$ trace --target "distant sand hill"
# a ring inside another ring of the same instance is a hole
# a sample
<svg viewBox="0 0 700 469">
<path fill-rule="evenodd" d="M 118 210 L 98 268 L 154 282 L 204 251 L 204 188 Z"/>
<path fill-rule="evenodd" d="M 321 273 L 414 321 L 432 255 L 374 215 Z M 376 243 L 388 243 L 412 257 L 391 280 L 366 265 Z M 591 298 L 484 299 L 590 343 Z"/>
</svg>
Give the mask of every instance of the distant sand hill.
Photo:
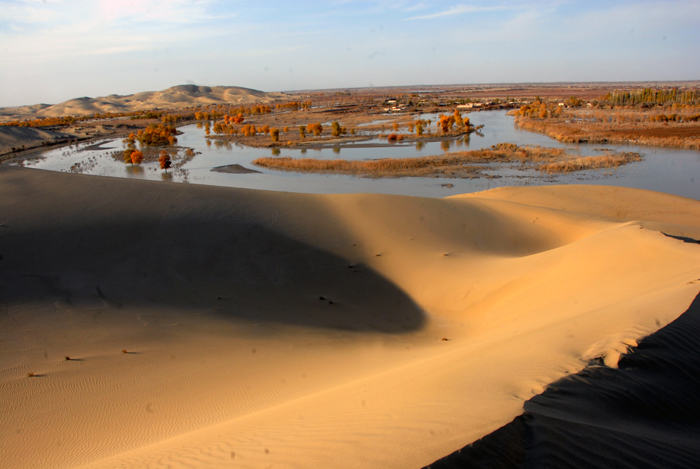
<svg viewBox="0 0 700 469">
<path fill-rule="evenodd" d="M 5 108 L 0 108 L 0 121 L 6 121 L 14 119 L 28 119 L 44 117 L 57 117 L 69 115 L 77 116 L 95 113 L 116 112 L 129 112 L 142 110 L 161 109 L 178 109 L 188 107 L 215 104 L 234 104 L 269 103 L 284 96 L 284 93 L 267 93 L 262 91 L 240 87 L 216 86 L 178 85 L 162 91 L 144 92 L 125 96 L 113 94 L 105 97 L 91 98 L 87 97 L 75 98 L 56 105 L 39 104 L 28 106 Z"/>
</svg>

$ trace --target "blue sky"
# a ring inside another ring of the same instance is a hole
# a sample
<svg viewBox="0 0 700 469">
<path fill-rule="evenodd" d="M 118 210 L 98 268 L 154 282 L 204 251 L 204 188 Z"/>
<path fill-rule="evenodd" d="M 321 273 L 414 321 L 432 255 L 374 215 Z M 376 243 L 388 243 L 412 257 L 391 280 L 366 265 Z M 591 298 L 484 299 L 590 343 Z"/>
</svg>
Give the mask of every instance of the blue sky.
<svg viewBox="0 0 700 469">
<path fill-rule="evenodd" d="M 422 84 L 672 80 L 700 80 L 700 0 L 656 1 L 558 1 L 522 2 L 510 1 L 437 3 L 415 0 L 265 2 L 202 0 L 0 0 L 0 106 L 60 102 L 71 98 L 156 90 L 183 83 L 244 86 L 267 91 Z"/>
</svg>

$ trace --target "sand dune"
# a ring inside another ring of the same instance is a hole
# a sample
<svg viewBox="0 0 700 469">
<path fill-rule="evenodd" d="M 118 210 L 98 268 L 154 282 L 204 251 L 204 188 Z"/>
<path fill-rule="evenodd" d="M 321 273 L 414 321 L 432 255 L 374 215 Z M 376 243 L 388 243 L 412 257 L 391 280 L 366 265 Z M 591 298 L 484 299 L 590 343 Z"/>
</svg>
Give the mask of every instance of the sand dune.
<svg viewBox="0 0 700 469">
<path fill-rule="evenodd" d="M 522 413 L 524 403 L 561 377 L 577 372 L 597 356 L 613 367 L 625 348 L 679 317 L 700 290 L 700 247 L 669 236 L 690 237 L 700 231 L 700 202 L 646 191 L 592 186 L 503 189 L 443 199 L 379 195 L 305 195 L 103 178 L 0 166 L 1 312 L 0 394 L 4 424 L 0 429 L 0 453 L 9 467 L 421 467 L 498 429 Z"/>
<path fill-rule="evenodd" d="M 246 105 L 253 103 L 269 103 L 284 96 L 282 93 L 268 93 L 257 90 L 239 87 L 217 86 L 177 85 L 161 91 L 143 92 L 131 95 L 112 95 L 94 98 L 84 97 L 72 99 L 59 104 L 51 105 L 44 104 L 0 109 L 0 119 L 7 121 L 15 119 L 31 119 L 44 117 L 77 116 L 89 114 L 112 112 L 116 113 L 158 109 L 173 109 L 214 104 Z"/>
<path fill-rule="evenodd" d="M 6 126 L 0 126 L 0 154 L 6 153 L 20 148 L 30 148 L 34 146 L 39 146 L 44 142 L 48 142 L 52 143 L 69 139 L 75 137 L 64 133 L 46 130 L 38 128 Z"/>
<path fill-rule="evenodd" d="M 645 339 L 621 357 L 618 370 L 593 364 L 581 372 L 554 383 L 544 392 L 525 403 L 525 413 L 492 434 L 430 465 L 431 469 L 474 467 L 568 467 L 573 468 L 596 467 L 635 468 L 648 467 L 681 468 L 695 467 L 700 459 L 700 447 L 697 436 L 700 430 L 700 405 L 697 390 L 700 385 L 700 344 L 697 339 L 700 332 L 700 295 L 680 318 Z"/>
</svg>

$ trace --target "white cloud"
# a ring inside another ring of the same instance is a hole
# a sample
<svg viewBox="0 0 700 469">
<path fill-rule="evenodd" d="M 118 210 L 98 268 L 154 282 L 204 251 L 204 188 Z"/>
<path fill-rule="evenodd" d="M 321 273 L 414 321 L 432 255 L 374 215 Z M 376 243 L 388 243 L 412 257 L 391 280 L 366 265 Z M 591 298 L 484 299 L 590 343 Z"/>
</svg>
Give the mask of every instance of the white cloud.
<svg viewBox="0 0 700 469">
<path fill-rule="evenodd" d="M 236 17 L 236 14 L 216 12 L 217 8 L 214 0 L 102 0 L 98 0 L 95 4 L 100 16 L 110 21 L 127 19 L 140 22 L 152 22 L 161 24 L 170 23 L 180 24 L 195 23 L 201 23 L 209 21 Z"/>
<path fill-rule="evenodd" d="M 459 5 L 446 10 L 430 14 L 411 17 L 407 20 L 419 20 L 432 19 L 450 16 L 454 16 L 472 13 L 477 13 L 508 10 L 512 9 L 511 7 L 501 6 L 482 7 L 467 5 Z"/>
<path fill-rule="evenodd" d="M 419 3 L 410 6 L 404 7 L 401 9 L 406 12 L 417 11 L 426 9 L 430 8 L 430 5 L 425 3 Z"/>
<path fill-rule="evenodd" d="M 62 16 L 57 12 L 49 5 L 42 5 L 40 1 L 35 7 L 35 2 L 28 6 L 26 2 L 20 3 L 0 2 L 0 8 L 2 8 L 2 14 L 0 17 L 0 22 L 12 24 L 33 25 L 47 24 L 53 21 L 57 21 Z"/>
</svg>

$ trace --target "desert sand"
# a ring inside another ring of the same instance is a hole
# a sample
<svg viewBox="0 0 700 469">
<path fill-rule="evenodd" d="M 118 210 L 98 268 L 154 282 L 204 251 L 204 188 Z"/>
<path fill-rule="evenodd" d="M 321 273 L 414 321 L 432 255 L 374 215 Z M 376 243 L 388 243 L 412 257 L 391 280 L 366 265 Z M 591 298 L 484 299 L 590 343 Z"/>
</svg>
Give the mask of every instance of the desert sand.
<svg viewBox="0 0 700 469">
<path fill-rule="evenodd" d="M 103 114 L 109 112 L 116 113 L 151 110 L 156 109 L 178 109 L 182 108 L 224 104 L 231 105 L 242 105 L 254 103 L 268 103 L 285 95 L 278 92 L 268 93 L 248 88 L 227 86 L 214 86 L 178 85 L 159 91 L 142 92 L 131 95 L 111 95 L 97 98 L 83 97 L 73 99 L 57 104 L 39 104 L 27 106 L 0 108 L 0 120 L 31 119 L 50 117 L 75 116 L 98 113 Z"/>
<path fill-rule="evenodd" d="M 595 357 L 614 370 L 623 351 L 684 313 L 700 289 L 700 246 L 678 238 L 700 238 L 700 201 L 646 191 L 599 186 L 518 187 L 440 199 L 383 195 L 308 195 L 164 183 L 47 172 L 0 165 L 0 405 L 0 457 L 5 467 L 286 467 L 311 468 L 422 467 L 502 427 L 523 413 L 523 404 L 560 378 L 579 371 Z"/>
<path fill-rule="evenodd" d="M 575 468 L 604 467 L 634 469 L 639 468 L 695 468 L 700 458 L 698 441 L 700 414 L 697 391 L 700 385 L 700 302 L 700 294 L 678 319 L 643 340 L 620 357 L 617 369 L 593 362 L 578 374 L 568 376 L 548 386 L 546 390 L 524 404 L 524 413 L 491 434 L 429 465 L 429 469 L 441 469 L 471 467 L 560 467 Z"/>
<path fill-rule="evenodd" d="M 14 150 L 12 149 L 28 148 L 40 146 L 44 143 L 64 142 L 75 137 L 72 135 L 39 128 L 8 126 L 0 126 L 0 154 L 6 153 Z"/>
</svg>

